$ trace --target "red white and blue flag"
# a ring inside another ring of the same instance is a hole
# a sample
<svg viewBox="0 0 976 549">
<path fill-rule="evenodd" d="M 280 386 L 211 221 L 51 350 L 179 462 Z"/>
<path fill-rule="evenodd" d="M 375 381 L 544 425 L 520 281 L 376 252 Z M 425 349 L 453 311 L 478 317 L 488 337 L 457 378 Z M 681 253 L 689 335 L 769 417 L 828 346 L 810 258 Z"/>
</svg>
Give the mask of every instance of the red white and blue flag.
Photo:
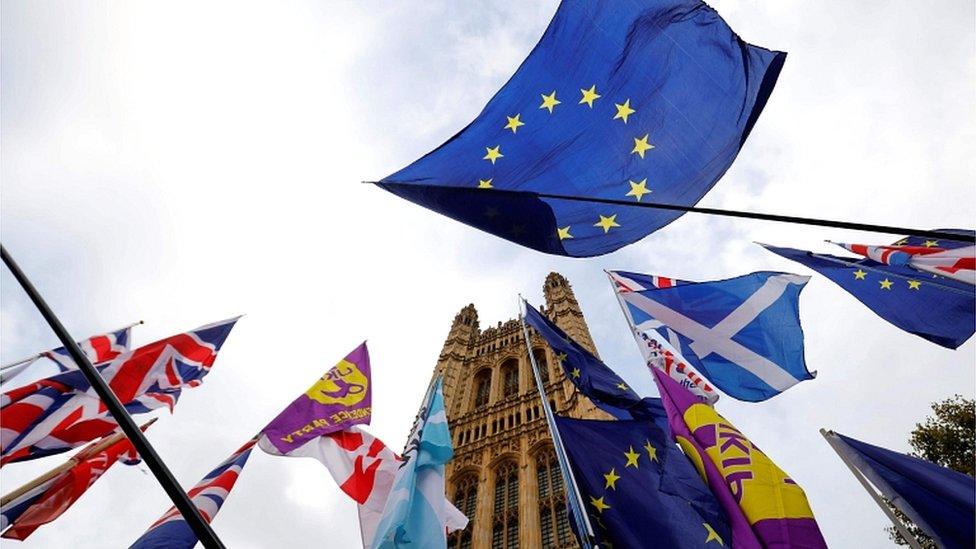
<svg viewBox="0 0 976 549">
<path fill-rule="evenodd" d="M 101 364 L 109 361 L 128 351 L 132 325 L 116 331 L 93 336 L 77 343 L 81 349 L 93 364 Z M 43 352 L 15 367 L 11 366 L 0 375 L 0 384 L 20 375 L 40 358 L 47 358 L 56 364 L 60 372 L 66 372 L 77 368 L 64 346 Z"/>
<path fill-rule="evenodd" d="M 210 524 L 233 488 L 245 465 L 257 440 L 257 436 L 247 442 L 205 477 L 187 493 L 205 520 Z M 198 538 L 176 508 L 172 507 L 137 540 L 133 544 L 129 549 L 192 549 L 198 542 Z"/>
<path fill-rule="evenodd" d="M 941 276 L 976 285 L 976 246 L 953 242 L 949 245 L 941 244 L 936 240 L 926 240 L 921 245 L 899 244 L 887 246 L 841 243 L 831 242 L 850 251 L 885 265 L 906 266 L 930 274 Z"/>
<path fill-rule="evenodd" d="M 118 426 L 81 372 L 75 369 L 4 393 L 0 397 L 0 466 L 12 462 L 28 460 L 63 452 L 112 432 Z M 130 414 L 140 414 L 166 405 L 172 411 L 184 387 L 196 387 L 209 372 L 221 347 L 238 319 L 233 318 L 170 337 L 122 354 L 110 362 L 99 366 L 100 373 Z"/>
</svg>

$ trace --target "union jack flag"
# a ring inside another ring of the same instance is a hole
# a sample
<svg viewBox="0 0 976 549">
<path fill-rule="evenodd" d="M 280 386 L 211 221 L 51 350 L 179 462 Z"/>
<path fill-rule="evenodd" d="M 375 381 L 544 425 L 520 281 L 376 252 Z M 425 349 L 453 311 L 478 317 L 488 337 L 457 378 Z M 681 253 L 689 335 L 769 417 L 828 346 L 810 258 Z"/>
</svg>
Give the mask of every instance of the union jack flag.
<svg viewBox="0 0 976 549">
<path fill-rule="evenodd" d="M 13 462 L 33 459 L 66 451 L 111 432 L 118 426 L 80 371 L 72 370 L 7 392 L 0 396 L 0 466 Z M 196 387 L 208 373 L 220 348 L 237 320 L 233 318 L 170 337 L 125 353 L 98 367 L 99 372 L 130 414 L 139 414 L 164 406 L 172 411 L 184 387 Z"/>
<path fill-rule="evenodd" d="M 93 364 L 100 364 L 111 360 L 123 353 L 128 351 L 132 325 L 116 331 L 93 336 L 77 343 L 81 349 Z M 0 375 L 0 383 L 3 383 L 19 375 L 30 366 L 39 358 L 44 357 L 53 361 L 61 372 L 66 372 L 77 368 L 64 346 L 59 348 L 39 353 L 16 367 L 11 366 Z"/>
<path fill-rule="evenodd" d="M 964 244 L 960 242 L 940 242 L 936 240 L 925 240 L 921 245 L 899 244 L 888 246 L 881 246 L 858 244 L 834 243 L 852 252 L 882 264 L 898 266 L 907 266 L 920 271 L 949 278 L 976 285 L 976 246 Z"/>
<path fill-rule="evenodd" d="M 117 461 L 132 465 L 139 462 L 138 454 L 124 434 L 119 433 L 91 445 L 70 458 L 68 463 L 74 464 L 56 476 L 23 494 L 4 504 L 0 513 L 0 529 L 4 530 L 2 538 L 24 540 L 39 527 L 58 518 L 70 507 Z M 152 422 L 149 422 L 142 427 L 144 431 Z"/>
<path fill-rule="evenodd" d="M 233 488 L 257 440 L 256 435 L 236 451 L 226 460 L 202 479 L 188 494 L 202 516 L 208 523 L 212 521 Z M 149 528 L 129 549 L 177 549 L 182 548 L 191 549 L 199 542 L 197 537 L 177 509 L 173 507 L 154 523 Z"/>
<path fill-rule="evenodd" d="M 643 357 L 648 368 L 658 368 L 700 398 L 713 405 L 719 397 L 715 390 L 704 377 L 694 370 L 681 355 L 671 341 L 677 341 L 677 336 L 662 323 L 653 320 L 644 322 L 640 325 L 636 325 L 626 306 L 621 303 L 624 312 Z M 609 270 L 608 274 L 618 295 L 645 290 L 649 288 L 669 288 L 688 282 L 673 278 Z"/>
</svg>

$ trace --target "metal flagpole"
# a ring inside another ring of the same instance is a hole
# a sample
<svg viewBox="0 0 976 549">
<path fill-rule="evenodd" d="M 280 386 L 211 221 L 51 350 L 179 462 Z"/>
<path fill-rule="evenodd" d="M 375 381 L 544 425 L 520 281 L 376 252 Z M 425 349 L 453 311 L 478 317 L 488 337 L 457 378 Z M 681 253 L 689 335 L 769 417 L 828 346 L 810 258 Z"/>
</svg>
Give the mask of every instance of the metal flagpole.
<svg viewBox="0 0 976 549">
<path fill-rule="evenodd" d="M 0 372 L 10 369 L 25 363 L 32 362 L 46 355 L 45 352 L 40 352 L 30 357 L 7 364 L 0 367 Z M 131 328 L 145 323 L 141 320 L 111 331 L 113 333 Z"/>
<path fill-rule="evenodd" d="M 0 244 L 0 255 L 2 259 L 62 343 L 115 420 L 133 445 L 203 545 L 209 549 L 224 549 L 224 546 L 159 456 L 108 385 L 88 359 L 5 248 Z"/>
<path fill-rule="evenodd" d="M 588 516 L 585 511 L 585 503 L 579 490 L 571 468 L 570 468 L 563 444 L 553 416 L 541 378 L 540 372 L 534 356 L 528 331 L 521 308 L 525 301 L 519 295 L 519 318 L 522 325 L 523 334 L 527 352 L 532 367 L 533 375 L 542 405 L 548 428 L 553 439 L 555 451 L 565 484 L 572 493 L 569 499 L 571 508 L 578 527 L 585 529 L 586 533 L 582 540 L 584 549 L 589 549 L 593 547 L 591 541 L 595 536 Z"/>
<path fill-rule="evenodd" d="M 965 242 L 976 242 L 976 237 L 938 231 L 916 229 L 893 226 L 861 223 L 752 212 L 648 202 L 636 202 L 614 199 L 594 197 L 587 197 L 530 191 L 519 191 L 506 189 L 493 188 L 481 190 L 485 192 L 518 195 L 530 195 L 540 198 L 545 198 L 633 207 L 686 212 L 770 221 L 855 230 L 901 235 L 910 235 Z M 464 188 L 442 185 L 423 185 L 432 188 L 458 190 Z M 379 182 L 363 181 L 367 183 L 382 185 L 387 183 Z"/>
<path fill-rule="evenodd" d="M 851 461 L 842 447 L 843 442 L 837 439 L 832 431 L 827 431 L 822 428 L 819 431 L 831 447 L 849 469 L 855 477 L 891 521 L 897 530 L 910 546 L 914 549 L 923 549 L 914 536 L 910 534 L 905 526 L 902 522 L 894 513 L 889 506 L 871 486 L 863 475 Z"/>
</svg>

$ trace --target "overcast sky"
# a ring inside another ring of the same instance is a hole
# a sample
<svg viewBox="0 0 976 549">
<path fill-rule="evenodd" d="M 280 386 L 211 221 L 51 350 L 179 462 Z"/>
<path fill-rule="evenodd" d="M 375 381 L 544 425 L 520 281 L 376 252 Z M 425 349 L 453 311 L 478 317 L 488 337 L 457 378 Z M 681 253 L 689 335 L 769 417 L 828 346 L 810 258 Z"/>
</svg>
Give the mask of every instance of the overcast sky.
<svg viewBox="0 0 976 549">
<path fill-rule="evenodd" d="M 553 257 L 515 246 L 358 182 L 386 176 L 444 141 L 474 117 L 537 42 L 556 8 L 556 2 L 351 1 L 347 2 L 2 2 L 2 240 L 68 327 L 79 338 L 143 319 L 133 336 L 137 345 L 243 312 L 204 385 L 185 392 L 173 416 L 165 415 L 147 434 L 184 486 L 194 484 L 363 339 L 370 339 L 375 387 L 372 433 L 401 448 L 454 314 L 469 301 L 477 305 L 482 327 L 514 317 L 518 292 L 538 305 L 545 275 L 555 269 L 570 278 L 602 357 L 639 390 L 654 391 L 601 269 L 616 268 L 700 280 L 730 277 L 759 269 L 811 273 L 754 245 L 753 240 L 830 252 L 823 240 L 886 243 L 898 237 L 688 215 L 656 234 L 613 254 L 583 261 Z M 972 227 L 976 197 L 973 2 L 845 1 L 796 2 L 723 0 L 712 4 L 747 41 L 790 52 L 779 83 L 739 158 L 701 205 L 924 228 Z M 820 375 L 763 404 L 721 400 L 717 407 L 805 489 L 828 542 L 837 547 L 888 547 L 884 517 L 816 431 L 822 426 L 904 452 L 909 432 L 934 401 L 958 393 L 973 397 L 976 343 L 948 351 L 888 325 L 826 279 L 814 277 L 800 299 L 808 365 Z M 355 507 L 317 461 L 272 457 L 256 450 L 213 526 L 229 547 L 354 546 L 359 541 Z M 145 468 L 116 465 L 61 519 L 36 531 L 25 547 L 124 547 L 137 538 L 170 504 Z M 58 343 L 5 269 L 2 274 L 2 361 L 9 362 Z M 61 456 L 5 467 L 0 478 L 4 493 L 62 461 Z"/>
</svg>

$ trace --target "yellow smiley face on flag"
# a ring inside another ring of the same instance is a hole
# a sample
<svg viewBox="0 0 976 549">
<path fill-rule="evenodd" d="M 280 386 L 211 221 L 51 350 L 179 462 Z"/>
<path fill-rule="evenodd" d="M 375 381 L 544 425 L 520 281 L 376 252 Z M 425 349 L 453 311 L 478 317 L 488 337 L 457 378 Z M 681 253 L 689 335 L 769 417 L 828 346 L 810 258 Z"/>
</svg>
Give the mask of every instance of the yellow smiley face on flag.
<svg viewBox="0 0 976 549">
<path fill-rule="evenodd" d="M 311 399 L 324 405 L 339 405 L 351 407 L 363 400 L 366 396 L 369 382 L 365 374 L 352 362 L 342 360 L 332 369 L 328 372 L 305 393 Z"/>
</svg>

